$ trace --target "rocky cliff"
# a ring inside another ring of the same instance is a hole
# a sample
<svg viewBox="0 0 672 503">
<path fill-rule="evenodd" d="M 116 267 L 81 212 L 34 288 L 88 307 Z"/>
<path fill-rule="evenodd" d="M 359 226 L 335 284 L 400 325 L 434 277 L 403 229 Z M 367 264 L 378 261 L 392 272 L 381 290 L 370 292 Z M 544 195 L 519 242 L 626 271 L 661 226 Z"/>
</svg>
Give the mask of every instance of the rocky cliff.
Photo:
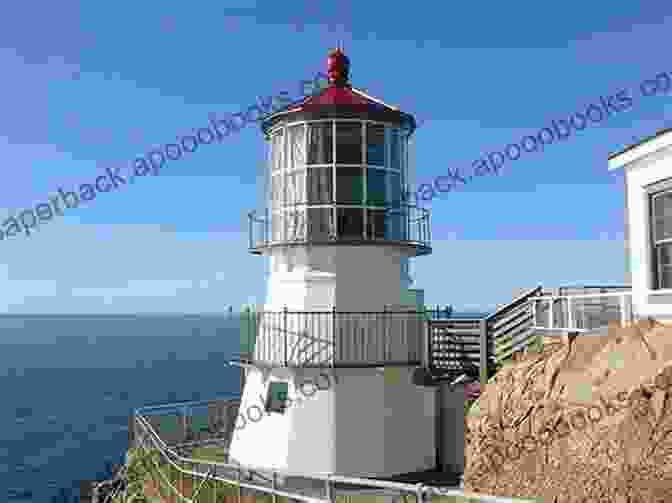
<svg viewBox="0 0 672 503">
<path fill-rule="evenodd" d="M 600 332 L 563 338 L 544 346 L 541 352 L 528 354 L 501 369 L 485 388 L 467 415 L 465 488 L 476 492 L 523 497 L 536 497 L 545 502 L 568 502 L 652 503 L 672 501 L 672 399 L 672 326 L 645 321 L 626 328 L 612 326 Z"/>
</svg>

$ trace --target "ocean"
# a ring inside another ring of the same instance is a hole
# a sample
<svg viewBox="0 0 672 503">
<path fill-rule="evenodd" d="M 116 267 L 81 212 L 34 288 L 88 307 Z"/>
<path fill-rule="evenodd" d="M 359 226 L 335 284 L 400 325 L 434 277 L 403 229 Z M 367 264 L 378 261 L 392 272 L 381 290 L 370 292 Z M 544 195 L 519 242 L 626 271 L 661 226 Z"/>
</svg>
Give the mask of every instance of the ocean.
<svg viewBox="0 0 672 503">
<path fill-rule="evenodd" d="M 240 391 L 240 369 L 226 365 L 240 350 L 239 319 L 228 315 L 178 316 L 123 315 L 114 316 L 0 316 L 0 501 L 45 503 L 78 501 L 80 481 L 105 478 L 107 463 L 121 463 L 128 444 L 128 417 L 133 409 L 144 405 L 189 400 L 205 400 Z"/>
<path fill-rule="evenodd" d="M 121 463 L 128 444 L 128 418 L 133 409 L 145 405 L 226 397 L 240 391 L 240 370 L 226 364 L 240 352 L 240 322 L 237 315 L 62 315 L 0 316 L 0 501 L 12 503 L 74 503 L 78 501 L 81 480 L 99 480 L 107 477 L 106 468 L 110 463 Z M 465 317 L 465 313 L 455 313 L 453 317 Z"/>
</svg>

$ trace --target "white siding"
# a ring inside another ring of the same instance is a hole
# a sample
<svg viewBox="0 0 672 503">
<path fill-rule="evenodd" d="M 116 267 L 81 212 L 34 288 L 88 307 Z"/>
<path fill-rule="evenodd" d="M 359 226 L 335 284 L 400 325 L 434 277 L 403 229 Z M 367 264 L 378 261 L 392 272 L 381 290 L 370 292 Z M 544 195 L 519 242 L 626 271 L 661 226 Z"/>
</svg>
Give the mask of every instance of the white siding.
<svg viewBox="0 0 672 503">
<path fill-rule="evenodd" d="M 672 318 L 672 302 L 650 303 L 650 296 L 666 296 L 670 298 L 672 290 L 651 290 L 652 280 L 652 265 L 650 233 L 649 196 L 645 190 L 646 186 L 667 178 L 672 177 L 672 148 L 665 148 L 649 155 L 635 159 L 631 164 L 627 165 L 625 169 L 628 210 L 628 232 L 630 255 L 630 267 L 633 290 L 633 307 L 637 315 L 641 317 L 651 316 L 655 318 Z"/>
</svg>

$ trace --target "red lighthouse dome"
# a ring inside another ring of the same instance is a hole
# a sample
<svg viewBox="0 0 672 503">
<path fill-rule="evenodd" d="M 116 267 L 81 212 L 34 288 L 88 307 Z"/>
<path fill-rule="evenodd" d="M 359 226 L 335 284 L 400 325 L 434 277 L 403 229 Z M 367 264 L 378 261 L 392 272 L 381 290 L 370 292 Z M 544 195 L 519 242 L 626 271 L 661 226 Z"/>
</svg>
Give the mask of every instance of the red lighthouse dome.
<svg viewBox="0 0 672 503">
<path fill-rule="evenodd" d="M 265 135 L 280 122 L 287 120 L 304 120 L 334 118 L 354 118 L 398 124 L 410 136 L 416 128 L 416 123 L 413 116 L 385 103 L 381 100 L 374 98 L 363 91 L 353 87 L 349 80 L 350 60 L 340 48 L 330 51 L 327 60 L 327 72 L 329 85 L 318 94 L 310 96 L 291 104 L 268 117 L 262 122 L 261 127 Z"/>
</svg>

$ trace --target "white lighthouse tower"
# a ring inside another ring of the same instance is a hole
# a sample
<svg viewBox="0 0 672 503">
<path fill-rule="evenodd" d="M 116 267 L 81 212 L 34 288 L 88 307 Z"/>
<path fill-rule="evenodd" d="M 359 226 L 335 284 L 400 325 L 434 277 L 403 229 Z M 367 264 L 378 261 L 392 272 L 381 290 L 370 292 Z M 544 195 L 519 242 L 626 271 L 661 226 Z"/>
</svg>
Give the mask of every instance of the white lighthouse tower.
<svg viewBox="0 0 672 503">
<path fill-rule="evenodd" d="M 229 451 L 230 459 L 245 465 L 300 472 L 377 477 L 429 470 L 435 467 L 435 390 L 413 384 L 412 374 L 426 360 L 426 322 L 408 292 L 410 281 L 408 270 L 409 258 L 431 253 L 429 211 L 408 204 L 403 196 L 409 189 L 408 141 L 415 128 L 415 118 L 350 86 L 348 59 L 339 48 L 328 55 L 329 84 L 321 93 L 292 104 L 263 120 L 262 129 L 270 143 L 270 198 L 262 216 L 250 214 L 251 252 L 269 257 L 271 266 L 266 303 L 257 314 L 257 333 L 252 360 L 245 362 L 245 384 L 236 427 Z"/>
</svg>

